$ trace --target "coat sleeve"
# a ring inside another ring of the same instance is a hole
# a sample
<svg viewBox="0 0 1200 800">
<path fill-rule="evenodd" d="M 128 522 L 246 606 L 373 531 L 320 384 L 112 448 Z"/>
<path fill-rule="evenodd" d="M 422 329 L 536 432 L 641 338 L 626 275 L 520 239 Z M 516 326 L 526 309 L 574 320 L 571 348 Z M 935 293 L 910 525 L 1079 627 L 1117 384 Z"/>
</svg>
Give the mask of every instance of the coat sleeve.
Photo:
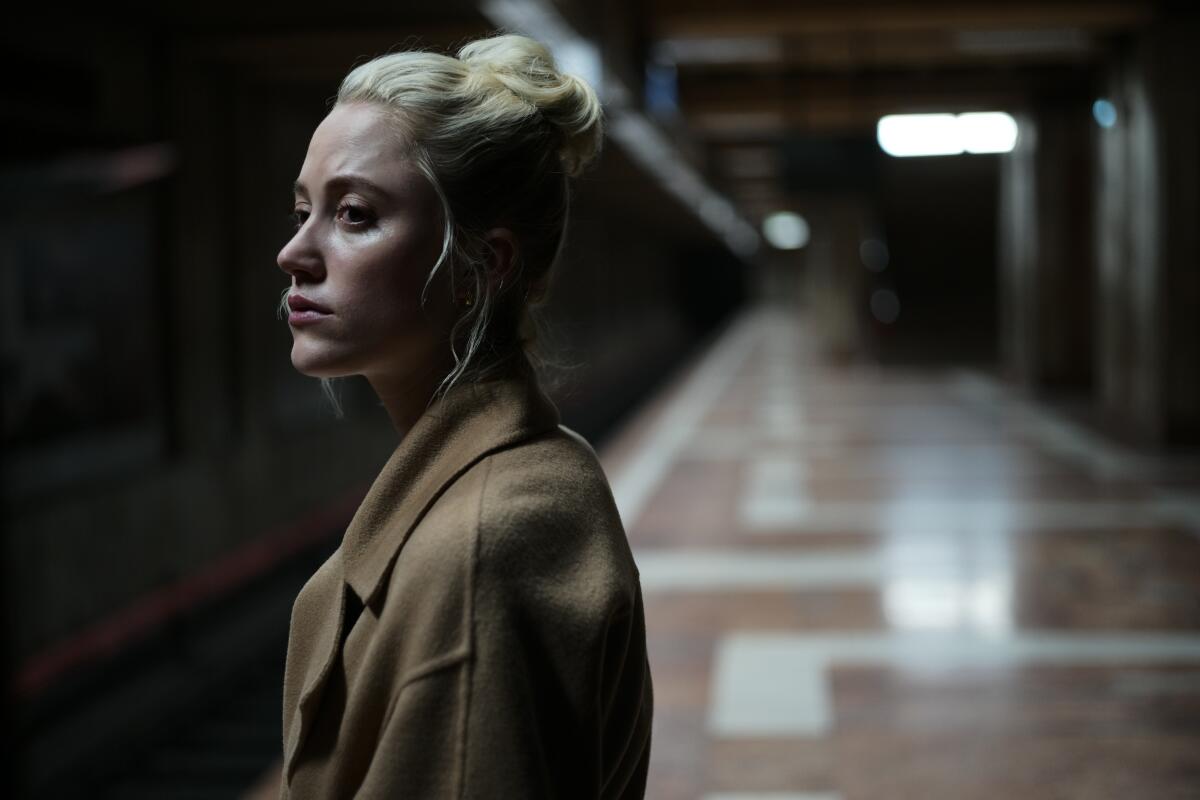
<svg viewBox="0 0 1200 800">
<path fill-rule="evenodd" d="M 540 495 L 533 497 L 509 497 L 503 505 L 507 513 L 492 530 L 482 530 L 475 612 L 475 655 L 470 674 L 470 702 L 465 731 L 464 777 L 467 797 L 578 798 L 642 798 L 648 760 L 652 695 L 646 655 L 643 612 L 636 571 L 614 508 L 611 515 Z"/>
</svg>

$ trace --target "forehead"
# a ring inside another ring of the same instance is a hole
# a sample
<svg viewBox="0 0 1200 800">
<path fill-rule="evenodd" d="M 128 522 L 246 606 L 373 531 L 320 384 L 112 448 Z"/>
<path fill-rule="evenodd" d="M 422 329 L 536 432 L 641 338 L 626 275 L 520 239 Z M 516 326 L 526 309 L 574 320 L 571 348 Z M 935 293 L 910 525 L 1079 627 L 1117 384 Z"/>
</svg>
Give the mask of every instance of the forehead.
<svg viewBox="0 0 1200 800">
<path fill-rule="evenodd" d="M 300 183 L 314 192 L 330 179 L 345 175 L 361 175 L 385 188 L 397 190 L 408 188 L 422 177 L 407 156 L 407 147 L 394 122 L 379 106 L 363 103 L 337 104 L 314 131 L 300 174 Z"/>
</svg>

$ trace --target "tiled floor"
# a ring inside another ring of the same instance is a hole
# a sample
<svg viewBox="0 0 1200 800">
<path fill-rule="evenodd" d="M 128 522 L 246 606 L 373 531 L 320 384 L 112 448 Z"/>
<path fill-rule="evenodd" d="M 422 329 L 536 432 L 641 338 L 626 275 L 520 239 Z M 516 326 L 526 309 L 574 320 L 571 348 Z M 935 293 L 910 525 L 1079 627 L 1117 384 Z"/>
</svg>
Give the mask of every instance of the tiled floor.
<svg viewBox="0 0 1200 800">
<path fill-rule="evenodd" d="M 657 705 L 649 796 L 653 800 L 968 800 L 972 798 L 1200 798 L 1200 462 L 1132 454 L 977 373 L 823 366 L 811 354 L 799 319 L 764 309 L 746 315 L 602 452 L 642 573 Z"/>
</svg>

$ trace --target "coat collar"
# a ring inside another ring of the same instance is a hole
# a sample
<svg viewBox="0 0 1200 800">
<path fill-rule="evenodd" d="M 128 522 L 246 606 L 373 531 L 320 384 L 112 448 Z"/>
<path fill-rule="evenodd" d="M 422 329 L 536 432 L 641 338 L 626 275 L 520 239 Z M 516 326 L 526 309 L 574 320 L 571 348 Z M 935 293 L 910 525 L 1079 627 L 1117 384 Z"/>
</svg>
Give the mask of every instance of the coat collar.
<svg viewBox="0 0 1200 800">
<path fill-rule="evenodd" d="M 532 370 L 511 370 L 498 377 L 476 383 L 459 384 L 433 403 L 409 430 L 382 469 L 346 530 L 341 549 L 345 580 L 364 605 L 369 604 L 380 589 L 396 557 L 414 527 L 450 483 L 487 454 L 547 432 L 560 424 L 559 412 L 540 387 Z"/>
</svg>

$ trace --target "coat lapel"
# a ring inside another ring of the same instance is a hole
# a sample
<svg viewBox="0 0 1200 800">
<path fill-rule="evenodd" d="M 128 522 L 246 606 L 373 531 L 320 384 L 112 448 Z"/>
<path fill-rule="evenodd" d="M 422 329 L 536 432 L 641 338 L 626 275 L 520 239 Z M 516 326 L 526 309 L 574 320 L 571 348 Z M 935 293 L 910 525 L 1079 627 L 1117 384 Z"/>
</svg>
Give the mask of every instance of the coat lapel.
<svg viewBox="0 0 1200 800">
<path fill-rule="evenodd" d="M 559 424 L 559 414 L 532 376 L 510 375 L 493 380 L 458 386 L 429 408 L 403 439 L 381 471 L 347 529 L 341 549 L 346 580 L 365 606 L 375 598 L 409 534 L 446 487 L 485 455 L 549 431 Z"/>
<path fill-rule="evenodd" d="M 304 670 L 302 674 L 286 676 L 285 685 L 295 681 L 302 686 L 288 731 L 284 750 L 283 773 L 286 782 L 290 782 L 295 766 L 295 757 L 309 732 L 320 702 L 325 685 L 339 651 L 345 623 L 346 596 L 347 588 L 339 575 L 327 577 L 323 584 L 334 589 L 335 597 L 317 596 L 293 614 L 294 621 L 291 636 L 296 643 L 294 652 L 289 654 L 288 671 L 292 669 L 294 663 Z M 325 566 L 340 573 L 342 567 L 336 552 Z M 285 696 L 285 703 L 292 702 L 291 698 Z"/>
<path fill-rule="evenodd" d="M 306 630 L 295 628 L 292 635 L 311 642 L 305 676 L 295 676 L 304 683 L 285 749 L 284 774 L 289 782 L 295 767 L 295 757 L 308 734 L 329 675 L 344 639 L 346 591 L 353 591 L 364 607 L 378 595 L 406 539 L 435 501 L 453 481 L 486 455 L 557 428 L 560 418 L 556 407 L 541 389 L 532 373 L 512 372 L 491 380 L 457 386 L 429 407 L 395 449 L 352 518 L 339 549 L 326 566 L 345 580 L 328 580 L 327 585 L 336 588 L 336 597 L 324 597 L 318 623 Z"/>
</svg>

